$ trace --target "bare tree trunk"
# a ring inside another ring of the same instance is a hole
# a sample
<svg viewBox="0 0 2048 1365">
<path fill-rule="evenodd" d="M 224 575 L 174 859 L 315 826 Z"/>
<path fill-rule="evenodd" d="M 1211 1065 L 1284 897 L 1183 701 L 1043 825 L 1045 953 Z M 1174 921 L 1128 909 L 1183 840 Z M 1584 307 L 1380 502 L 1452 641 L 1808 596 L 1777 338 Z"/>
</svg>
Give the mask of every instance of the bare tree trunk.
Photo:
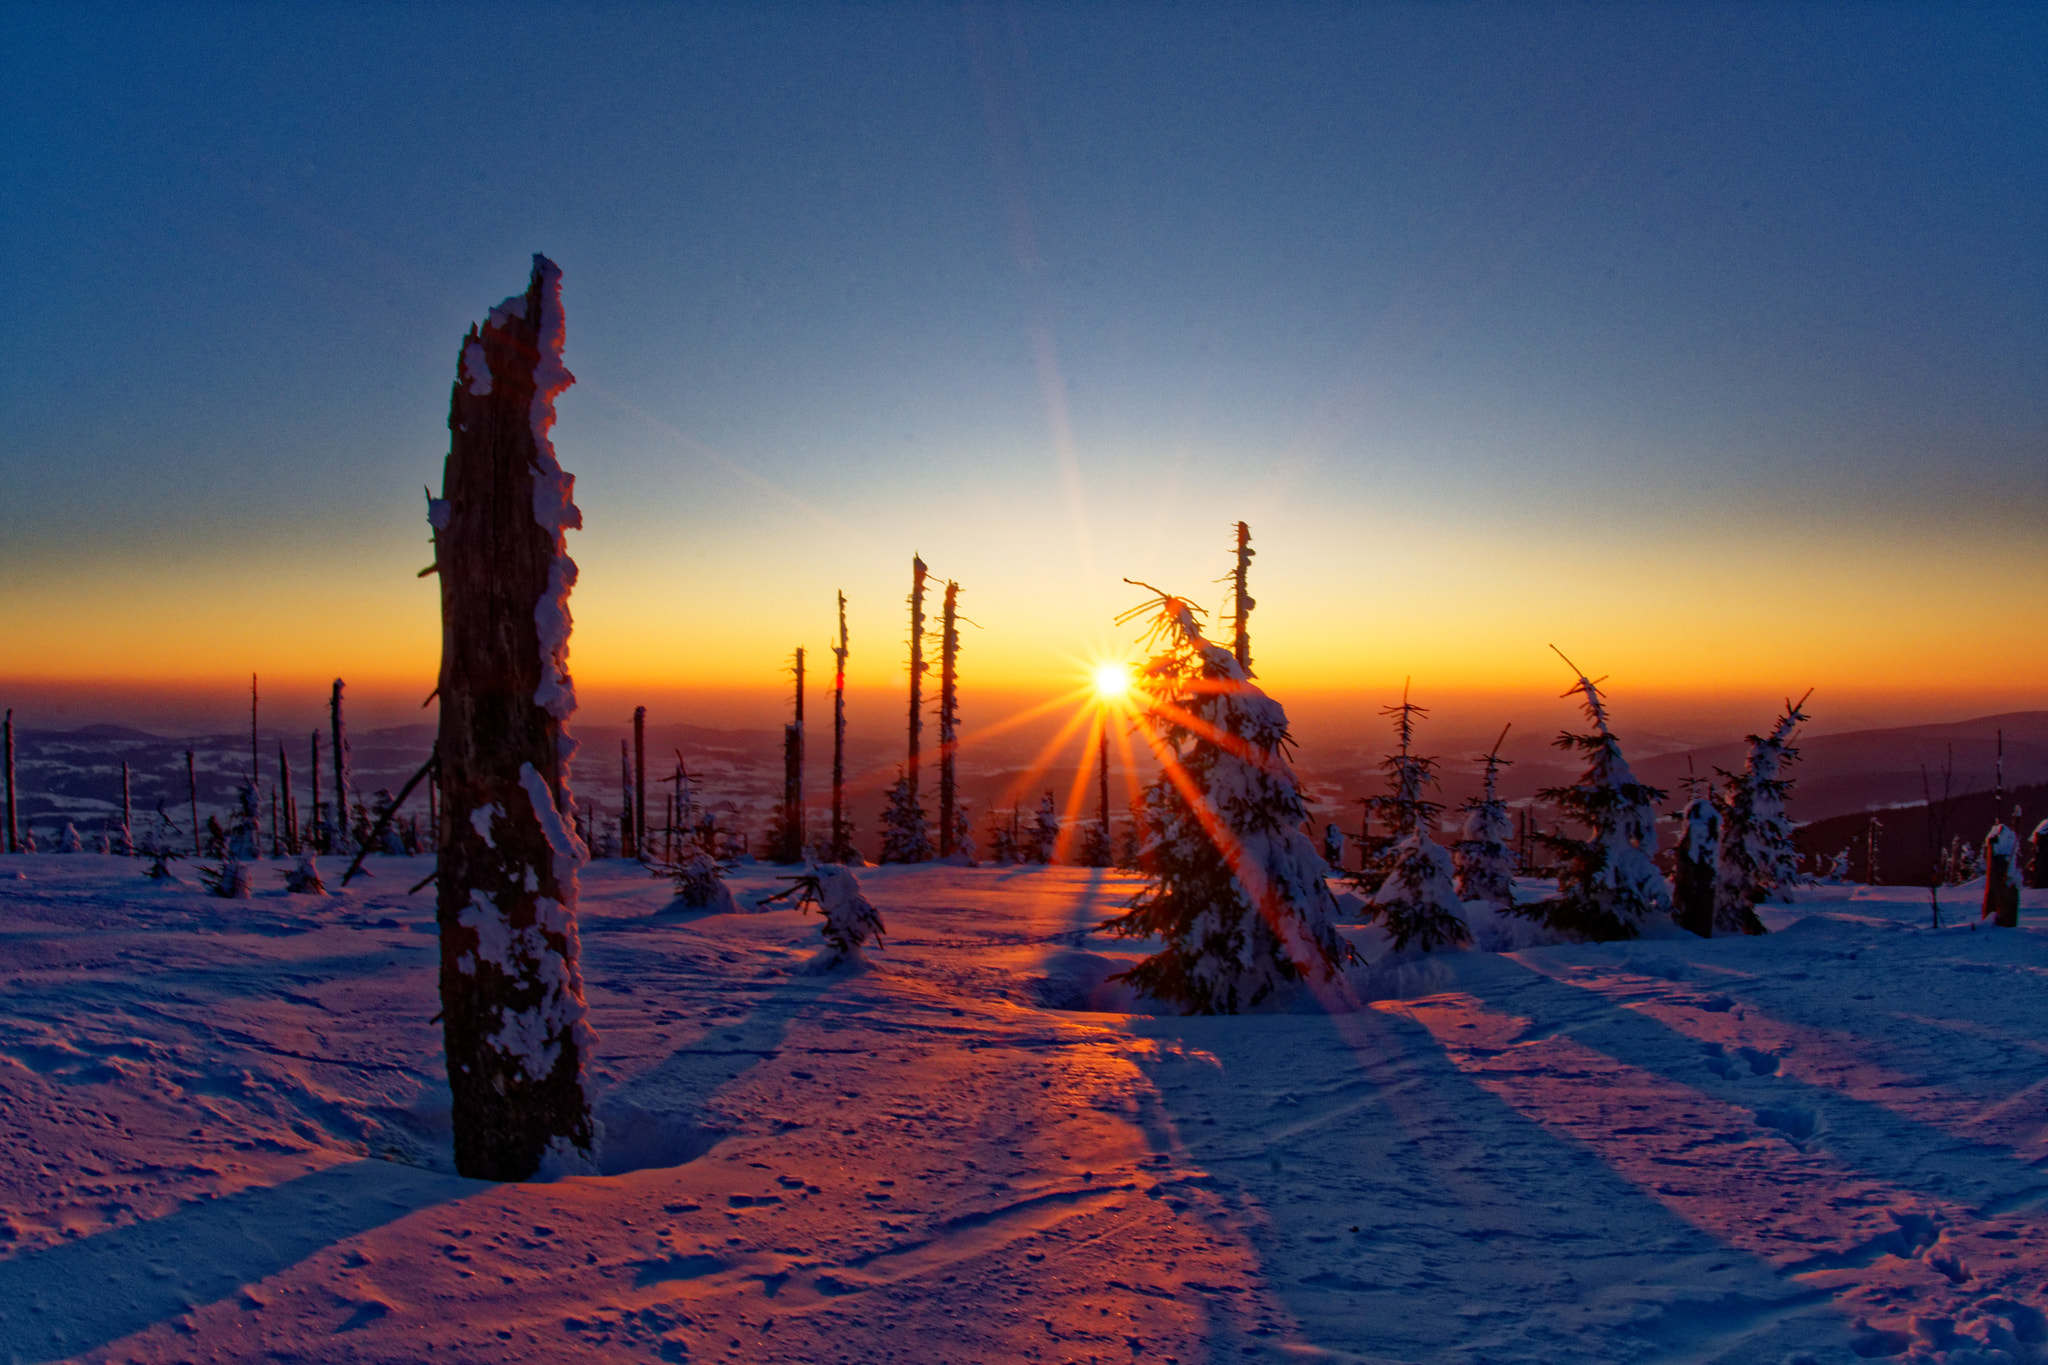
<svg viewBox="0 0 2048 1365">
<path fill-rule="evenodd" d="M 918 798 L 921 729 L 922 677 L 928 666 L 923 662 L 924 613 L 927 567 L 915 553 L 913 559 L 913 588 L 908 600 L 910 607 L 908 749 L 906 772 L 908 793 L 912 803 Z"/>
<path fill-rule="evenodd" d="M 805 651 L 799 646 L 794 653 L 794 723 L 786 728 L 784 809 L 785 835 L 791 862 L 800 861 L 805 843 L 803 776 L 804 753 Z"/>
<path fill-rule="evenodd" d="M 2017 854 L 2017 840 L 2015 836 L 2011 853 L 1998 852 L 1986 846 L 1986 883 L 1981 917 L 1991 919 L 1996 927 L 2017 928 L 2019 921 L 2020 897 L 2019 879 L 2012 863 Z M 1996 832 L 2007 833 L 2001 826 Z"/>
<path fill-rule="evenodd" d="M 201 840 L 197 812 L 196 766 L 193 751 L 188 749 L 186 753 L 188 776 L 188 788 L 194 857 L 200 856 L 201 848 Z"/>
<path fill-rule="evenodd" d="M 831 862 L 844 862 L 847 858 L 847 838 L 844 819 L 845 667 L 850 650 L 846 621 L 846 599 L 841 591 L 838 595 L 838 640 L 833 650 L 835 658 L 834 705 L 834 743 L 832 785 L 832 837 Z"/>
<path fill-rule="evenodd" d="M 628 859 L 638 858 L 638 846 L 634 833 L 634 794 L 633 790 L 631 760 L 627 741 L 622 739 L 620 745 L 620 786 L 622 806 L 620 821 L 620 857 Z"/>
<path fill-rule="evenodd" d="M 5 836 L 6 852 L 12 854 L 20 852 L 18 832 L 16 772 L 14 732 L 12 721 L 12 708 L 6 711 L 4 726 L 4 755 L 6 810 L 6 827 Z"/>
<path fill-rule="evenodd" d="M 316 853 L 324 853 L 329 850 L 323 820 L 323 805 L 320 794 L 321 763 L 320 746 L 320 733 L 316 728 L 311 733 L 309 749 L 309 792 L 312 798 L 311 825 L 311 836 L 313 848 Z"/>
<path fill-rule="evenodd" d="M 1111 834 L 1109 764 L 1109 750 L 1106 719 L 1099 739 L 1099 815 L 1103 844 L 1110 864 L 1114 865 L 1115 855 Z"/>
<path fill-rule="evenodd" d="M 334 795 L 330 852 L 346 851 L 350 842 L 348 790 L 350 784 L 349 763 L 349 749 L 346 736 L 343 704 L 344 682 L 338 678 L 333 681 L 330 703 L 331 740 Z"/>
<path fill-rule="evenodd" d="M 645 740 L 646 707 L 635 707 L 633 721 L 634 829 L 636 854 L 645 860 L 647 853 Z"/>
<path fill-rule="evenodd" d="M 955 758 L 958 726 L 957 663 L 959 648 L 957 605 L 958 583 L 948 580 L 943 598 L 941 644 L 941 691 L 939 711 L 940 775 L 939 810 L 939 853 L 942 858 L 955 852 L 954 815 L 956 796 Z"/>
<path fill-rule="evenodd" d="M 296 799 L 292 786 L 288 757 L 284 744 L 280 741 L 278 747 L 279 789 L 284 795 L 284 824 L 287 835 L 286 852 L 295 856 L 300 852 Z"/>
<path fill-rule="evenodd" d="M 252 672 L 251 679 L 251 767 L 250 771 L 251 805 L 251 816 L 254 820 L 259 807 L 261 764 L 258 734 L 258 675 Z M 251 845 L 260 855 L 261 829 L 251 831 Z M 272 818 L 273 847 L 275 850 L 275 817 Z"/>
<path fill-rule="evenodd" d="M 562 471 L 548 439 L 555 395 L 571 381 L 560 361 L 559 271 L 537 255 L 527 292 L 507 300 L 465 338 L 453 393 L 443 498 L 429 503 L 442 589 L 444 632 L 437 753 L 446 837 L 438 864 L 440 985 L 457 1170 L 466 1176 L 498 1180 L 529 1179 L 547 1156 L 589 1158 L 593 1137 L 583 1073 L 589 1043 L 580 974 L 576 906 L 583 845 L 575 836 L 565 725 L 575 701 L 565 667 L 569 629 L 567 598 L 576 570 L 564 552 L 563 531 L 580 525 L 571 476 Z"/>
<path fill-rule="evenodd" d="M 1241 521 L 1236 524 L 1236 561 L 1232 576 L 1234 613 L 1233 618 L 1232 650 L 1238 664 L 1249 673 L 1251 662 L 1248 629 L 1249 614 L 1256 604 L 1247 592 L 1249 562 L 1256 552 L 1250 548 L 1248 523 Z"/>
<path fill-rule="evenodd" d="M 125 760 L 122 764 L 121 779 L 122 807 L 122 822 L 121 826 L 123 846 L 120 851 L 125 855 L 132 855 L 134 851 L 130 770 L 129 765 Z"/>
</svg>

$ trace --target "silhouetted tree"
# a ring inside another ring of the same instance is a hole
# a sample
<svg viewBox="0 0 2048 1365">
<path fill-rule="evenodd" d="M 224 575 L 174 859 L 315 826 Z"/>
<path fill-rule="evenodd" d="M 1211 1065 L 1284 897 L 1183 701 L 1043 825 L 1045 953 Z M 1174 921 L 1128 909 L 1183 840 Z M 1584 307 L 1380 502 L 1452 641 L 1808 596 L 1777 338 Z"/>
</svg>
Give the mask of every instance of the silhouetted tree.
<svg viewBox="0 0 2048 1365">
<path fill-rule="evenodd" d="M 1413 752 L 1414 726 L 1428 709 L 1411 702 L 1405 687 L 1403 701 L 1381 711 L 1393 720 L 1399 748 L 1382 763 L 1389 785 L 1388 795 L 1378 798 L 1378 809 L 1395 829 L 1387 872 L 1375 885 L 1361 885 L 1360 890 L 1369 892 L 1369 916 L 1383 924 L 1398 952 L 1413 944 L 1424 951 L 1469 942 L 1470 934 L 1454 882 L 1455 870 L 1451 854 L 1434 840 L 1432 829 L 1443 807 L 1424 795 L 1427 788 L 1436 784 L 1436 760 Z"/>
<path fill-rule="evenodd" d="M 1791 702 L 1768 734 L 1747 736 L 1751 749 L 1744 771 L 1739 774 L 1716 768 L 1724 783 L 1717 802 L 1723 818 L 1716 928 L 1755 935 L 1766 932 L 1755 907 L 1777 895 L 1786 894 L 1800 881 L 1792 828 L 1784 803 L 1793 783 L 1782 775 L 1786 767 L 1797 761 L 1799 750 L 1788 743 L 1794 729 L 1808 718 L 1800 702 Z"/>
<path fill-rule="evenodd" d="M 1655 807 L 1668 793 L 1635 780 L 1609 723 L 1605 701 L 1596 683 L 1565 660 L 1579 678 L 1566 697 L 1578 692 L 1592 729 L 1584 733 L 1560 732 L 1555 747 L 1583 756 L 1588 766 L 1578 781 L 1568 786 L 1546 788 L 1539 794 L 1587 832 L 1583 839 L 1555 833 L 1537 836 L 1560 858 L 1558 893 L 1525 911 L 1542 917 L 1554 930 L 1597 941 L 1635 938 L 1643 916 L 1671 910 L 1671 889 L 1652 861 L 1656 846 Z"/>
<path fill-rule="evenodd" d="M 1459 807 L 1466 817 L 1462 837 L 1453 847 L 1458 893 L 1464 901 L 1483 901 L 1505 910 L 1514 905 L 1515 853 L 1513 847 L 1514 825 L 1506 802 L 1499 796 L 1498 783 L 1501 769 L 1513 763 L 1499 753 L 1510 727 L 1506 726 L 1485 759 L 1482 791 Z"/>
<path fill-rule="evenodd" d="M 1161 938 L 1167 946 L 1121 976 L 1145 993 L 1193 1013 L 1233 1013 L 1256 1006 L 1287 982 L 1327 978 L 1355 955 L 1333 927 L 1337 906 L 1325 880 L 1327 869 L 1302 828 L 1307 812 L 1286 755 L 1291 742 L 1284 710 L 1258 688 L 1231 651 L 1205 639 L 1189 603 L 1149 588 L 1156 596 L 1118 621 L 1149 617 L 1147 638 L 1153 652 L 1142 676 L 1152 703 L 1143 728 L 1163 770 L 1147 793 L 1148 835 L 1144 856 L 1154 870 L 1153 879 L 1106 929 L 1117 936 Z"/>
</svg>

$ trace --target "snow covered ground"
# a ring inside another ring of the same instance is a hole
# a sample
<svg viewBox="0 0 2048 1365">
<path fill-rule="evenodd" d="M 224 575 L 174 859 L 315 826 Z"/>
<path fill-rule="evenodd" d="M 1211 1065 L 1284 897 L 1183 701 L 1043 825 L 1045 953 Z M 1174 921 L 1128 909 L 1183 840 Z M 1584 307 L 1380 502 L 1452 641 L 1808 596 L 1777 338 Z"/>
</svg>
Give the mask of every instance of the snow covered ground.
<svg viewBox="0 0 2048 1365">
<path fill-rule="evenodd" d="M 890 933 L 869 971 L 818 977 L 795 971 L 818 947 L 815 915 L 676 913 L 659 882 L 620 862 L 587 869 L 582 919 L 611 1175 L 491 1187 L 449 1173 L 430 893 L 405 894 L 430 863 L 378 859 L 374 877 L 328 899 L 286 895 L 269 865 L 251 902 L 148 884 L 128 859 L 38 855 L 0 860 L 0 1359 L 382 1361 L 1663 1361 L 2048 1360 L 2048 899 L 2029 891 L 2019 932 L 1976 929 L 1970 889 L 1947 893 L 1956 927 L 1927 931 L 1925 892 L 1830 888 L 1774 913 L 1771 937 L 1454 954 L 1359 974 L 1363 1008 L 1208 1020 L 1087 1011 L 1132 1003 L 1102 977 L 1143 947 L 1089 936 L 1131 882 L 1082 869 L 878 869 L 861 876 Z M 738 878 L 743 893 L 776 884 L 766 867 Z"/>
</svg>

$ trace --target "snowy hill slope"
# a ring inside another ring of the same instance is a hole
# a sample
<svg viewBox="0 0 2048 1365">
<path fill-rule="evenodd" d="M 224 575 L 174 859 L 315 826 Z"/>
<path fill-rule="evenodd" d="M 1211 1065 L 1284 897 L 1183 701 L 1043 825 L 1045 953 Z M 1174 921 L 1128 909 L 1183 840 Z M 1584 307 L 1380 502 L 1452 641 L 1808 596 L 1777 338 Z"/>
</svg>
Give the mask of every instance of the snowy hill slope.
<svg viewBox="0 0 2048 1365">
<path fill-rule="evenodd" d="M 888 868 L 862 874 L 890 932 L 870 971 L 819 977 L 800 971 L 819 943 L 815 916 L 671 912 L 663 885 L 624 863 L 598 863 L 586 875 L 584 930 L 610 1175 L 495 1187 L 448 1174 L 431 896 L 403 894 L 425 862 L 373 860 L 376 877 L 332 898 L 287 897 L 267 870 L 252 902 L 146 885 L 128 860 L 41 855 L 0 860 L 0 1108 L 12 1159 L 0 1166 L 0 1360 L 1489 1361 L 2036 1361 L 2047 1358 L 2048 940 L 2041 929 L 1921 931 L 1925 894 L 1843 888 L 1773 913 L 1773 936 L 1454 954 L 1357 976 L 1378 997 L 1348 1010 L 1200 1020 L 1052 1007 L 1134 1005 L 1105 974 L 1144 948 L 1088 934 L 1129 892 L 1127 878 L 1076 869 Z M 2030 891 L 2023 923 L 2037 925 L 2048 904 Z"/>
</svg>

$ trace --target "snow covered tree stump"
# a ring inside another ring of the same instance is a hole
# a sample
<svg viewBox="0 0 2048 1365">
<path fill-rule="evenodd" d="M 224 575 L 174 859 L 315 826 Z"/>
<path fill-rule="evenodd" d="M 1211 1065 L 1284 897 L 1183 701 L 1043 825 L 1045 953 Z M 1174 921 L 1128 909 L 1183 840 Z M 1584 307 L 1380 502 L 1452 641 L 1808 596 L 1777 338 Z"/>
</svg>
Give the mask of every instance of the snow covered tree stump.
<svg viewBox="0 0 2048 1365">
<path fill-rule="evenodd" d="M 1699 796 L 1688 802 L 1682 815 L 1683 832 L 1676 851 L 1675 918 L 1679 926 L 1703 938 L 1711 938 L 1714 930 L 1723 818 L 1711 799 Z"/>
<path fill-rule="evenodd" d="M 440 676 L 438 916 L 441 948 L 440 982 L 457 1170 L 476 1179 L 521 1180 L 533 1177 L 545 1158 L 588 1160 L 593 1133 L 582 1072 L 592 1037 L 585 1020 L 576 917 L 578 870 L 587 854 L 576 834 L 567 766 L 575 744 L 563 732 L 575 699 L 565 666 L 570 625 L 567 600 L 577 569 L 564 550 L 564 532 L 581 525 L 570 475 L 562 470 L 549 440 L 555 397 L 573 381 L 560 359 L 564 330 L 558 267 L 537 254 L 527 292 L 500 304 L 464 341 L 452 400 L 443 497 L 429 504 L 442 591 L 444 646 Z"/>
<path fill-rule="evenodd" d="M 2018 837 L 2012 829 L 1999 822 L 1988 833 L 1985 846 L 1986 880 L 1982 916 L 1998 927 L 2018 928 L 2021 883 L 2018 864 Z"/>
<path fill-rule="evenodd" d="M 2048 889 L 2048 820 L 2043 820 L 2030 835 L 2031 859 L 2029 886 L 2034 889 Z"/>
</svg>

